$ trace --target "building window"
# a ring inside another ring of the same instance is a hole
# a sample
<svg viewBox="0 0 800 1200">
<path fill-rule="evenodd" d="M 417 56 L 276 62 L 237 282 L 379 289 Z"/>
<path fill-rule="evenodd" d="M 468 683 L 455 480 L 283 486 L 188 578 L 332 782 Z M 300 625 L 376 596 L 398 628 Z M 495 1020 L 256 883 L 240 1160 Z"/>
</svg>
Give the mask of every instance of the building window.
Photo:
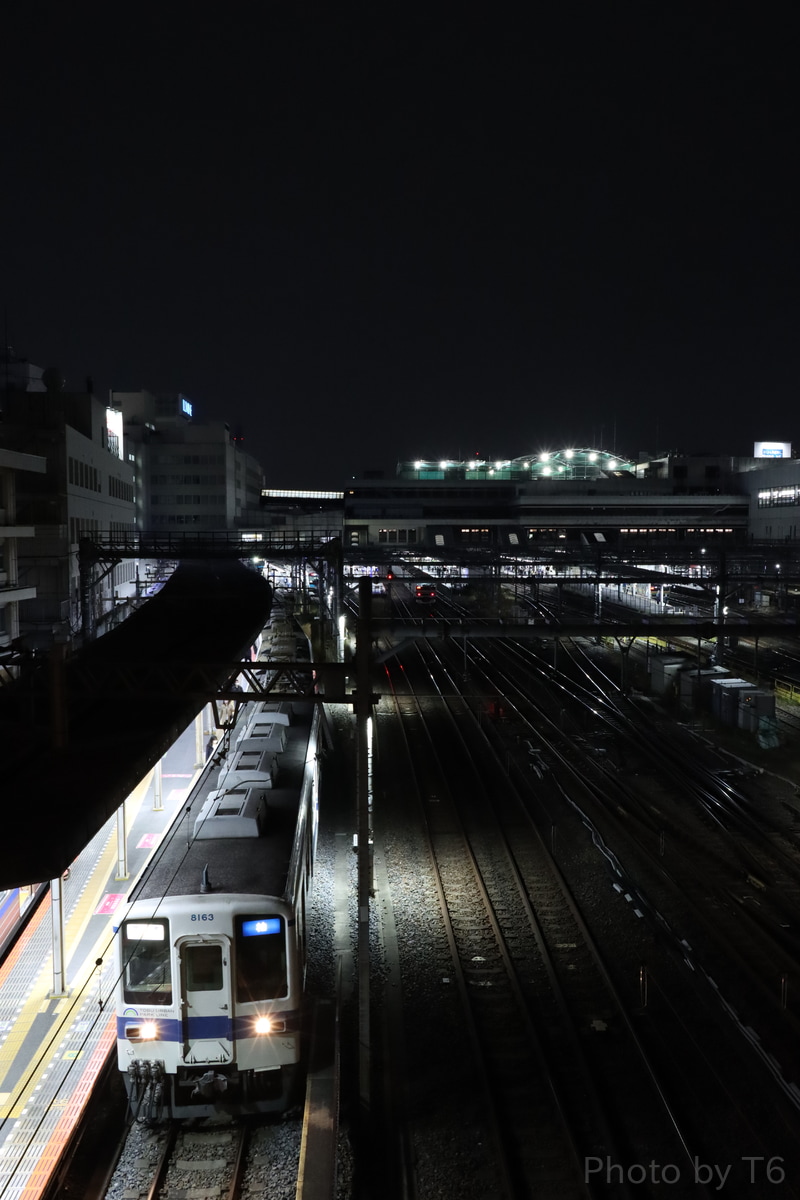
<svg viewBox="0 0 800 1200">
<path fill-rule="evenodd" d="M 488 528 L 474 527 L 472 528 L 462 528 L 460 531 L 460 539 L 463 544 L 472 545 L 485 545 L 490 543 L 490 531 Z"/>
<path fill-rule="evenodd" d="M 790 506 L 800 504 L 800 486 L 787 486 L 759 490 L 757 501 L 759 508 L 766 508 Z"/>
<path fill-rule="evenodd" d="M 378 532 L 378 539 L 379 543 L 390 544 L 410 544 L 416 542 L 416 529 L 404 529 L 380 529 Z"/>
</svg>

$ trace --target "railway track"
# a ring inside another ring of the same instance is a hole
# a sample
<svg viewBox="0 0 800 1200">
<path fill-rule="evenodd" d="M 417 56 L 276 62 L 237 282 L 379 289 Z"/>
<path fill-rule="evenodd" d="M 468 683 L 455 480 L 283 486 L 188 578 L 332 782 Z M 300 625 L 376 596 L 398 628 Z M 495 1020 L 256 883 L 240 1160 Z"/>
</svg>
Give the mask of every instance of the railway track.
<svg viewBox="0 0 800 1200">
<path fill-rule="evenodd" d="M 155 1136 L 153 1149 L 156 1153 L 149 1163 L 152 1173 L 145 1200 L 166 1200 L 177 1195 L 199 1195 L 203 1189 L 213 1190 L 213 1194 L 224 1200 L 238 1200 L 242 1193 L 250 1131 L 246 1125 L 184 1125 L 173 1122 Z"/>
<path fill-rule="evenodd" d="M 587 1163 L 601 1160 L 628 1161 L 646 1147 L 688 1164 L 691 1153 L 649 1065 L 593 941 L 546 846 L 509 806 L 505 818 L 514 823 L 514 847 L 494 808 L 498 801 L 479 786 L 472 762 L 464 778 L 452 770 L 453 752 L 447 748 L 447 771 L 442 768 L 445 734 L 437 722 L 435 735 L 428 731 L 427 701 L 396 696 L 414 758 L 429 844 L 429 852 L 456 980 L 502 1166 L 503 1194 L 625 1195 L 587 1180 Z M 614 1116 L 614 1096 L 638 1096 L 638 1128 L 624 1127 Z M 613 1039 L 603 1037 L 610 1021 L 619 1027 Z M 452 712 L 445 718 L 452 731 L 456 727 Z M 435 778 L 435 802 L 430 801 L 430 789 Z"/>
<path fill-rule="evenodd" d="M 741 1138 L 762 1147 L 771 1135 L 784 1145 L 793 1143 L 797 1130 L 797 1094 L 775 1062 L 774 1051 L 781 1044 L 784 1067 L 795 1059 L 790 1046 L 796 1039 L 794 1016 L 786 1011 L 781 975 L 786 963 L 784 941 L 769 930 L 758 902 L 744 908 L 732 891 L 736 860 L 727 859 L 727 891 L 702 874 L 709 861 L 704 843 L 708 832 L 695 824 L 693 848 L 687 839 L 680 878 L 671 878 L 677 860 L 672 848 L 666 865 L 653 822 L 654 796 L 641 795 L 639 820 L 630 796 L 623 801 L 617 774 L 600 760 L 585 761 L 583 772 L 575 771 L 574 755 L 562 759 L 561 766 L 575 774 L 574 785 L 582 794 L 583 821 L 599 826 L 592 835 L 621 879 L 616 888 L 634 906 L 638 905 L 664 944 L 670 943 L 676 963 L 689 962 L 698 984 L 691 994 L 668 969 L 661 972 L 660 1006 L 673 1031 L 676 1045 L 683 1041 L 687 1048 L 682 1055 L 704 1064 L 703 1073 L 690 1084 L 691 1094 L 705 1094 L 716 1108 L 722 1093 L 734 1098 L 741 1084 L 729 1068 L 732 1055 L 745 1073 L 753 1070 L 747 1061 L 754 1051 L 777 1086 L 773 1135 L 749 1120 L 744 1103 L 731 1109 L 731 1122 L 741 1126 Z M 526 776 L 510 730 L 520 722 L 487 722 L 501 751 L 506 744 L 505 766 L 524 784 Z M 733 1046 L 724 1050 L 725 1032 L 716 1026 L 712 1034 L 698 1035 L 698 1010 L 687 1019 L 674 998 L 683 992 L 683 1003 L 708 1009 L 710 1022 L 714 1008 L 724 1015 L 724 1024 L 733 1036 Z M 680 912 L 685 928 L 693 926 L 701 945 L 692 947 L 661 913 Z M 753 993 L 758 993 L 771 1016 L 761 1021 L 761 1040 L 754 1031 Z M 552 702 L 549 711 L 537 710 L 538 737 L 551 724 Z M 668 1060 L 663 1066 L 674 1075 L 673 1096 L 686 1086 Z M 506 679 L 503 692 L 509 714 L 514 714 L 513 689 Z M 563 732 L 560 721 L 552 724 L 556 748 L 549 753 L 558 758 L 557 746 Z M 491 691 L 498 687 L 496 657 L 492 656 Z M 744 994 L 739 984 L 746 979 L 750 988 L 750 1002 L 740 1004 Z M 551 820 L 555 807 L 551 796 L 544 822 Z M 474 678 L 479 672 L 474 659 L 470 669 Z M 609 855 L 607 846 L 614 845 L 618 855 Z M 670 822 L 666 808 L 660 823 Z M 654 990 L 659 976 L 650 974 Z M 522 690 L 529 700 L 530 687 Z M 618 865 L 624 860 L 625 875 Z"/>
</svg>

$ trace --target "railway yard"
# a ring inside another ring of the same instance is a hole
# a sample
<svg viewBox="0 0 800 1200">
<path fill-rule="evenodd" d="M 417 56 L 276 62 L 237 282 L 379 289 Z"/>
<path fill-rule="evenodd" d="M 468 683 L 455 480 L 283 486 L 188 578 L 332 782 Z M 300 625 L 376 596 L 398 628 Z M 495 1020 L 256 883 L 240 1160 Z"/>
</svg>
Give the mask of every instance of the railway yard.
<svg viewBox="0 0 800 1200">
<path fill-rule="evenodd" d="M 125 1093 L 114 1070 L 97 1085 L 97 1106 L 50 1194 L 128 1200 L 141 1196 L 453 1197 L 799 1196 L 800 1190 L 800 761 L 791 706 L 781 706 L 781 746 L 771 751 L 699 714 L 678 716 L 650 695 L 646 672 L 656 648 L 632 647 L 628 696 L 619 691 L 619 657 L 613 647 L 585 640 L 560 644 L 556 664 L 552 642 L 454 639 L 407 642 L 376 675 L 371 769 L 374 861 L 369 973 L 369 1047 L 362 1044 L 358 996 L 355 815 L 356 741 L 352 710 L 330 705 L 333 742 L 323 758 L 318 846 L 307 919 L 309 1020 L 338 1050 L 311 1050 L 310 1103 L 258 1123 L 220 1117 L 155 1127 L 133 1122 L 124 1139 Z M 334 1061 L 341 1087 L 328 1137 L 338 1128 L 338 1149 L 332 1170 L 315 1178 L 308 1148 L 332 1102 L 315 1098 L 314 1081 L 335 1079 Z M 397 585 L 392 611 L 413 625 L 458 614 L 456 602 L 440 595 L 426 614 Z M 100 1111 L 113 1116 L 95 1143 Z M 760 670 L 768 672 L 768 648 L 761 646 Z"/>
</svg>

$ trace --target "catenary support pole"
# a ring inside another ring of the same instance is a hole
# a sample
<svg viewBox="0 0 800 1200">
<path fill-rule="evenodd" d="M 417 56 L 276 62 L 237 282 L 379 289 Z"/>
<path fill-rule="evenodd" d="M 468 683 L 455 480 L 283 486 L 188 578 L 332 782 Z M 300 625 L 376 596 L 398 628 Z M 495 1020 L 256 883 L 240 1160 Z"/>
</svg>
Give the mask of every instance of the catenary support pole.
<svg viewBox="0 0 800 1200">
<path fill-rule="evenodd" d="M 358 877 L 357 900 L 359 1075 L 359 1103 L 363 1135 L 368 1138 L 369 1117 L 371 1105 L 370 965 L 369 924 L 372 889 L 371 832 L 369 796 L 369 753 L 368 732 L 371 713 L 370 644 L 371 591 L 372 583 L 368 576 L 359 581 L 359 613 L 356 632 L 356 700 L 357 758 L 357 827 Z"/>
</svg>

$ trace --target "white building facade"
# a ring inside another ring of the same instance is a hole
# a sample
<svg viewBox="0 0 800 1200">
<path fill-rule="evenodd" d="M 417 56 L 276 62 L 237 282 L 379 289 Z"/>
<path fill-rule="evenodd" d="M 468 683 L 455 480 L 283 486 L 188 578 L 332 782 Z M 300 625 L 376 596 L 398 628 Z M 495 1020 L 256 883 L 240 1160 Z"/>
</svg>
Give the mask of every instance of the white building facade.
<svg viewBox="0 0 800 1200">
<path fill-rule="evenodd" d="M 35 538 L 35 527 L 18 524 L 16 498 L 18 477 L 28 472 L 44 475 L 47 463 L 44 458 L 0 448 L 0 653 L 11 648 L 20 635 L 19 608 L 21 602 L 36 599 L 36 588 L 20 577 L 18 548 L 20 543 Z"/>
<path fill-rule="evenodd" d="M 240 448 L 226 421 L 195 422 L 193 404 L 183 393 L 111 392 L 112 405 L 122 411 L 126 452 L 135 473 L 137 488 L 137 527 L 143 531 L 183 533 L 240 529 L 247 513 L 259 508 L 262 482 L 261 468 L 257 460 Z"/>
<path fill-rule="evenodd" d="M 135 531 L 133 469 L 123 458 L 120 419 L 90 393 L 70 393 L 53 388 L 46 392 L 7 391 L 2 395 L 3 422 L 0 426 L 0 447 L 44 459 L 47 467 L 42 474 L 25 473 L 17 476 L 17 511 L 19 519 L 34 530 L 34 536 L 18 543 L 18 568 L 20 580 L 35 589 L 35 595 L 19 602 L 19 633 L 31 647 L 44 648 L 56 641 L 70 641 L 80 633 L 82 621 L 78 550 L 81 537 L 100 539 Z M 101 629 L 124 616 L 136 591 L 137 563 L 131 559 L 106 568 L 94 567 L 93 624 Z"/>
</svg>

